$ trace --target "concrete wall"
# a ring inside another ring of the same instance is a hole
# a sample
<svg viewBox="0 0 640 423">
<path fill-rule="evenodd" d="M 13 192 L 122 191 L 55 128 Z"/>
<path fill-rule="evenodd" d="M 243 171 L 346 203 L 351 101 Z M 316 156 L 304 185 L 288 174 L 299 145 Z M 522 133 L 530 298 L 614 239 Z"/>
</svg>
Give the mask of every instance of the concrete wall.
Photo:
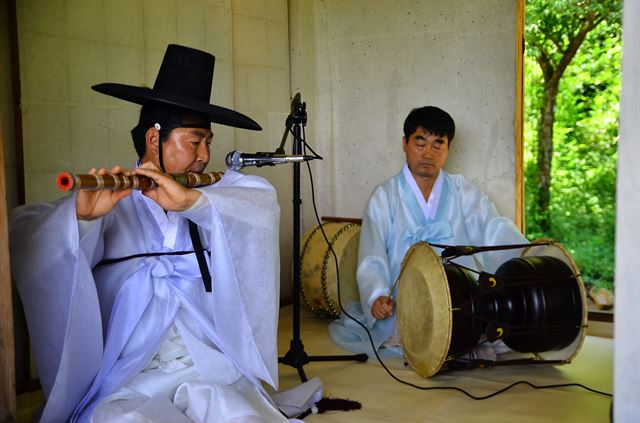
<svg viewBox="0 0 640 423">
<path fill-rule="evenodd" d="M 411 108 L 426 105 L 437 105 L 448 111 L 458 124 L 446 171 L 464 174 L 483 189 L 496 203 L 500 211 L 511 218 L 515 217 L 515 102 L 516 2 L 509 0 L 400 1 L 329 0 L 321 2 L 294 1 L 291 8 L 292 88 L 301 91 L 308 103 L 309 115 L 308 139 L 325 161 L 314 164 L 320 214 L 360 217 L 373 187 L 397 173 L 404 160 L 401 144 L 403 121 Z M 307 201 L 304 222 L 305 228 L 315 224 Z"/>
<path fill-rule="evenodd" d="M 263 128 L 262 132 L 235 130 L 235 145 L 222 151 L 225 153 L 237 149 L 244 152 L 273 151 L 279 146 L 290 107 L 290 90 L 288 5 L 286 0 L 233 0 L 233 29 L 232 33 L 234 72 L 234 96 L 236 110 L 246 112 L 260 123 Z M 265 177 L 276 187 L 281 210 L 280 231 L 281 265 L 281 298 L 290 297 L 292 292 L 291 285 L 291 264 L 293 235 L 292 214 L 292 170 L 290 166 L 278 166 L 267 168 L 247 168 L 243 171 Z"/>
</svg>

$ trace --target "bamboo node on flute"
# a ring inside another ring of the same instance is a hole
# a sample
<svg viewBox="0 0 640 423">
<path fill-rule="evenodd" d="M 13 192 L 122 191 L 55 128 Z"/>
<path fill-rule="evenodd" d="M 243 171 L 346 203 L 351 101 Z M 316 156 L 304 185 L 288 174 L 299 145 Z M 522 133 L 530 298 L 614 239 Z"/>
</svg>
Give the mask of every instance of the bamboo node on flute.
<svg viewBox="0 0 640 423">
<path fill-rule="evenodd" d="M 141 175 L 105 174 L 107 175 L 89 174 L 74 174 L 66 171 L 58 174 L 56 181 L 58 188 L 63 191 L 82 190 L 98 190 L 102 189 L 113 190 L 124 190 L 128 189 L 145 190 L 154 188 L 156 185 L 152 178 Z M 173 174 L 169 175 L 178 183 L 188 188 L 210 185 L 214 184 L 220 180 L 225 173 L 219 172 L 207 172 L 205 173 L 193 173 Z"/>
</svg>

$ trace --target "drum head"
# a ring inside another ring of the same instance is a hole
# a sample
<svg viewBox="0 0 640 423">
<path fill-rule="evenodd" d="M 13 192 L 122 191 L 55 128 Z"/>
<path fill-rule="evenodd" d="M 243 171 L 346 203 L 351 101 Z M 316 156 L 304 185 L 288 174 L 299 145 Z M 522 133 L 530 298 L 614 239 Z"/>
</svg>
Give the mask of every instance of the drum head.
<svg viewBox="0 0 640 423">
<path fill-rule="evenodd" d="M 578 353 L 584 341 L 586 334 L 586 328 L 588 324 L 588 307 L 586 297 L 586 291 L 578 268 L 570 254 L 560 243 L 550 239 L 542 238 L 532 242 L 532 245 L 524 249 L 522 255 L 523 257 L 536 256 L 550 256 L 561 260 L 572 270 L 574 277 L 579 288 L 582 304 L 582 310 L 581 327 L 575 340 L 565 348 L 538 353 L 537 358 L 544 360 L 555 360 L 571 362 Z"/>
<path fill-rule="evenodd" d="M 420 375 L 424 377 L 430 377 L 437 373 L 445 361 L 451 340 L 452 326 L 451 298 L 445 271 L 440 258 L 428 243 L 420 242 L 413 245 L 404 257 L 398 283 L 397 308 L 397 321 L 400 338 L 405 356 L 412 368 Z"/>
</svg>

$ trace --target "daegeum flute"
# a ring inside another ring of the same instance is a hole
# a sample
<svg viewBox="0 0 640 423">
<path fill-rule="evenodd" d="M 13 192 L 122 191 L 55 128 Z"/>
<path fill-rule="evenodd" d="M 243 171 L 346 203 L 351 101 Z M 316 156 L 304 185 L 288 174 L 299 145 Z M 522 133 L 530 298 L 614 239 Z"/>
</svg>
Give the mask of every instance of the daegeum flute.
<svg viewBox="0 0 640 423">
<path fill-rule="evenodd" d="M 123 190 L 128 189 L 145 190 L 154 188 L 156 184 L 151 178 L 141 175 L 136 175 L 126 176 L 122 174 L 107 174 L 103 175 L 95 174 L 74 174 L 65 171 L 60 173 L 57 177 L 56 183 L 59 189 L 63 191 L 80 190 L 98 190 L 102 189 L 113 190 Z M 206 173 L 195 173 L 169 174 L 175 181 L 184 186 L 190 188 L 214 184 L 222 178 L 223 172 L 208 172 Z"/>
</svg>

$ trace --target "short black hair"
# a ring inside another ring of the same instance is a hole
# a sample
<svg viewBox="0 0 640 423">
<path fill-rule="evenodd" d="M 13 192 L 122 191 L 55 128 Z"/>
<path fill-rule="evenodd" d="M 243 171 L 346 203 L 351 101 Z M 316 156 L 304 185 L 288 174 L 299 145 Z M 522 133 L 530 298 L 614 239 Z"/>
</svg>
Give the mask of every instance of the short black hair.
<svg viewBox="0 0 640 423">
<path fill-rule="evenodd" d="M 403 129 L 406 141 L 407 142 L 412 134 L 414 134 L 418 128 L 422 128 L 426 131 L 430 133 L 441 137 L 447 135 L 449 144 L 453 140 L 455 133 L 455 124 L 453 119 L 446 111 L 434 106 L 426 106 L 419 108 L 413 108 L 405 120 Z"/>
</svg>

